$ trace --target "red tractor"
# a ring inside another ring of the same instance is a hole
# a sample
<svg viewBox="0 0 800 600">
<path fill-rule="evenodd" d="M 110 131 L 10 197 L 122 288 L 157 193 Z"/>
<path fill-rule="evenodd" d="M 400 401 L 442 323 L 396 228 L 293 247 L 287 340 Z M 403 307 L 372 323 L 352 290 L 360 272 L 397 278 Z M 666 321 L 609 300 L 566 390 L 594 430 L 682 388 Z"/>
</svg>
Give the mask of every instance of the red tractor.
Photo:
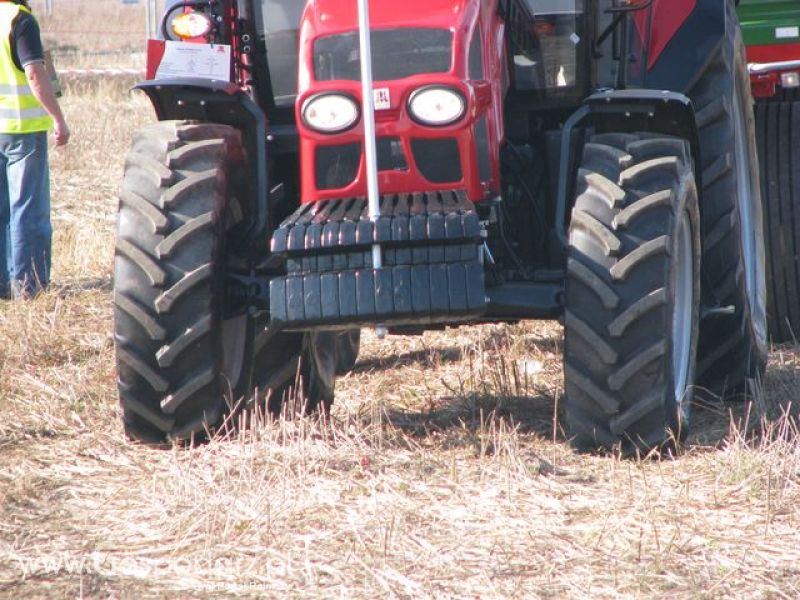
<svg viewBox="0 0 800 600">
<path fill-rule="evenodd" d="M 166 41 L 151 43 L 151 79 L 138 86 L 152 101 L 159 121 L 136 134 L 128 159 L 120 199 L 115 285 L 115 331 L 120 398 L 127 435 L 138 440 L 184 439 L 213 430 L 228 414 L 260 401 L 276 412 L 291 394 L 307 409 L 331 405 L 335 375 L 353 367 L 362 326 L 404 335 L 465 324 L 559 318 L 564 324 L 565 424 L 576 448 L 620 448 L 627 453 L 662 448 L 685 436 L 696 389 L 724 396 L 739 393 L 763 372 L 767 353 L 762 219 L 749 80 L 733 0 L 371 0 L 367 29 L 365 3 L 354 0 L 195 0 L 177 3 L 163 16 Z"/>
</svg>

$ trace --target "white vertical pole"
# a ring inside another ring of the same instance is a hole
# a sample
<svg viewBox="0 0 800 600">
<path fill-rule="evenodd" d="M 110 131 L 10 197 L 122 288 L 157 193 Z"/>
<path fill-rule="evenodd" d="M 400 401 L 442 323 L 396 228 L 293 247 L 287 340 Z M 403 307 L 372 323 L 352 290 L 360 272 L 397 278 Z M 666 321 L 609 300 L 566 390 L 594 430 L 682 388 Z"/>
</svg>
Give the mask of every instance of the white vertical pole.
<svg viewBox="0 0 800 600">
<path fill-rule="evenodd" d="M 374 107 L 370 31 L 368 0 L 358 0 L 360 55 L 360 59 L 363 105 L 363 116 L 365 140 L 365 157 L 367 181 L 367 193 L 369 216 L 374 223 L 380 215 L 380 198 L 378 189 Z M 372 248 L 373 268 L 378 269 L 382 268 L 382 256 L 380 244 L 374 244 Z"/>
<path fill-rule="evenodd" d="M 145 0 L 145 9 L 146 31 L 146 38 L 148 39 L 153 38 L 151 28 L 152 24 L 151 9 L 151 0 Z"/>
<path fill-rule="evenodd" d="M 365 148 L 365 158 L 367 181 L 368 214 L 374 224 L 380 216 L 380 200 L 377 177 L 377 169 L 374 106 L 370 30 L 368 0 L 358 0 L 360 57 Z M 380 244 L 373 244 L 372 249 L 372 255 L 373 269 L 382 269 L 382 252 Z M 376 335 L 381 340 L 386 334 L 386 327 L 379 323 L 376 327 Z"/>
</svg>

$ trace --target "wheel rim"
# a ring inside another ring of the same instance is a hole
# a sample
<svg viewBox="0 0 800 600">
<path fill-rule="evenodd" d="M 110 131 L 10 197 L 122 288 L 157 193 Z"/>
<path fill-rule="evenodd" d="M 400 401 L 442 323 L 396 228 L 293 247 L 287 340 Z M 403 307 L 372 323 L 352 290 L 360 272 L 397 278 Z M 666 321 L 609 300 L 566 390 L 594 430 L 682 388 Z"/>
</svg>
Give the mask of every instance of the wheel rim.
<svg viewBox="0 0 800 600">
<path fill-rule="evenodd" d="M 691 361 L 691 352 L 694 311 L 694 266 L 691 222 L 688 214 L 685 210 L 679 219 L 676 233 L 675 280 L 675 286 L 673 291 L 674 301 L 674 310 L 672 324 L 672 367 L 674 386 L 674 397 L 680 408 L 683 404 L 683 400 L 689 381 L 689 372 Z M 680 413 L 685 413 L 681 408 Z"/>
<path fill-rule="evenodd" d="M 750 315 L 754 332 L 760 347 L 765 347 L 767 337 L 766 314 L 766 286 L 765 273 L 760 267 L 763 263 L 763 248 L 759 251 L 758 229 L 756 225 L 753 204 L 754 200 L 750 167 L 750 155 L 748 141 L 746 137 L 747 125 L 738 88 L 735 93 L 733 102 L 734 118 L 737 187 L 739 196 L 738 209 L 745 278 L 746 294 L 750 310 Z"/>
<path fill-rule="evenodd" d="M 244 363 L 244 359 L 247 323 L 247 316 L 241 316 L 222 321 L 221 342 L 223 357 L 222 373 L 229 385 L 231 390 L 235 391 L 240 381 Z"/>
</svg>

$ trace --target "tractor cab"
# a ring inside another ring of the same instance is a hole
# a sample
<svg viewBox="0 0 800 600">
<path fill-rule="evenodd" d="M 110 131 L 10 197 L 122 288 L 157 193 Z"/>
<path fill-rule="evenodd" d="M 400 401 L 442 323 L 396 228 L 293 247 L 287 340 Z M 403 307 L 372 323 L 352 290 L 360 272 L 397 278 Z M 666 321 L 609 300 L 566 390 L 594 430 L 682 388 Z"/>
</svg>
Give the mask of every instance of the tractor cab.
<svg viewBox="0 0 800 600">
<path fill-rule="evenodd" d="M 535 90 L 563 96 L 566 91 L 577 91 L 579 80 L 580 52 L 585 45 L 584 40 L 586 36 L 583 5 L 583 0 L 525 0 L 531 15 L 525 15 L 533 20 L 532 26 L 534 37 L 533 43 L 518 44 L 513 56 L 514 79 L 518 90 Z"/>
<path fill-rule="evenodd" d="M 293 104 L 297 91 L 297 73 L 298 61 L 297 50 L 299 25 L 305 3 L 294 0 L 263 0 L 259 3 L 254 3 L 260 16 L 257 20 L 259 32 L 264 38 L 272 95 L 277 106 L 289 106 Z"/>
</svg>

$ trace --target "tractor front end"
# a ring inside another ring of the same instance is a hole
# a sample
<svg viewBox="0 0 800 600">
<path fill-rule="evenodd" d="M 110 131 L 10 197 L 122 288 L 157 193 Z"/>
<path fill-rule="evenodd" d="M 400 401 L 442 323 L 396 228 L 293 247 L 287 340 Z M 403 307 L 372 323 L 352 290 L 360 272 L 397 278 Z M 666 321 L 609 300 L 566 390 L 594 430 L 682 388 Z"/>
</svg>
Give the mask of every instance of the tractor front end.
<svg viewBox="0 0 800 600">
<path fill-rule="evenodd" d="M 270 250 L 286 259 L 287 275 L 270 281 L 271 318 L 289 328 L 334 327 L 346 324 L 425 325 L 457 322 L 477 318 L 487 309 L 483 270 L 485 237 L 478 206 L 500 196 L 499 146 L 503 136 L 500 88 L 502 46 L 491 37 L 499 23 L 496 9 L 475 0 L 457 3 L 445 0 L 374 4 L 370 15 L 377 174 L 380 216 L 370 215 L 359 47 L 357 3 L 320 0 L 308 4 L 300 25 L 298 91 L 295 108 L 300 150 L 301 205 L 273 234 Z M 374 246 L 379 246 L 380 264 L 375 264 Z"/>
<path fill-rule="evenodd" d="M 686 433 L 694 389 L 700 386 L 722 394 L 762 375 L 766 352 L 761 215 L 746 58 L 732 0 L 263 0 L 184 0 L 170 6 L 163 19 L 164 40 L 152 41 L 150 80 L 142 83 L 159 120 L 134 136 L 121 189 L 115 269 L 115 333 L 120 400 L 127 434 L 137 440 L 188 439 L 235 421 L 235 411 L 261 405 L 275 413 L 294 401 L 306 411 L 333 403 L 335 377 L 355 366 L 362 326 L 403 334 L 470 323 L 560 319 L 564 327 L 564 423 L 575 446 L 586 449 L 621 447 L 625 454 L 670 446 Z"/>
</svg>

